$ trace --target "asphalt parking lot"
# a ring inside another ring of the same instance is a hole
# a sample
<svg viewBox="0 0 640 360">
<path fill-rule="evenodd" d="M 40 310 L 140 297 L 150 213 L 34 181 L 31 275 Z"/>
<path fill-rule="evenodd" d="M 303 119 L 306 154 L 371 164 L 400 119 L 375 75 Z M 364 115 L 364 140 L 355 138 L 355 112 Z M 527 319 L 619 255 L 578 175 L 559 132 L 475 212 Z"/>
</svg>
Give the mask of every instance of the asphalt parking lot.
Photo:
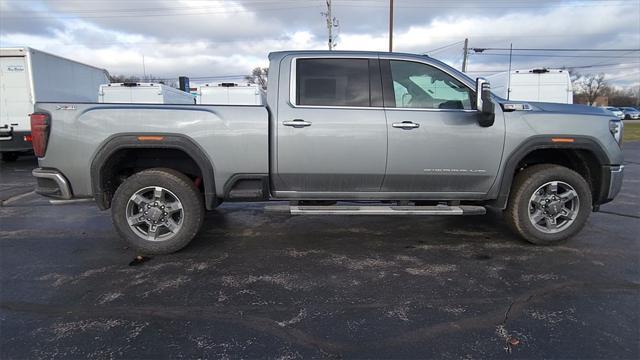
<svg viewBox="0 0 640 360">
<path fill-rule="evenodd" d="M 583 233 L 563 245 L 552 247 L 531 246 L 512 235 L 496 214 L 474 217 L 294 217 L 262 210 L 264 204 L 226 204 L 208 215 L 205 228 L 189 247 L 174 255 L 154 257 L 136 266 L 128 265 L 136 255 L 119 241 L 107 212 L 100 212 L 91 202 L 57 206 L 30 192 L 33 182 L 29 173 L 35 162 L 27 157 L 14 164 L 2 164 L 0 175 L 0 327 L 0 359 L 41 358 L 268 358 L 291 359 L 306 357 L 395 358 L 640 358 L 640 142 L 625 143 L 626 173 L 621 196 L 592 215 Z"/>
</svg>

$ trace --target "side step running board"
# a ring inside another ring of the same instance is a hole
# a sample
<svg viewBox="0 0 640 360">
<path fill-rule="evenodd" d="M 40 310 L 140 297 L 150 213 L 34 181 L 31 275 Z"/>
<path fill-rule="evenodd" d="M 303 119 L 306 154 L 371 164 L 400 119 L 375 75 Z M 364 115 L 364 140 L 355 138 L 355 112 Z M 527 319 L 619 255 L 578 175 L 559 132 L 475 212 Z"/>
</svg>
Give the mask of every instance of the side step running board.
<svg viewBox="0 0 640 360">
<path fill-rule="evenodd" d="M 486 209 L 481 206 L 470 206 L 466 205 L 454 206 L 441 205 L 431 206 L 335 206 L 315 206 L 293 205 L 289 207 L 290 215 L 481 215 L 486 214 Z"/>
</svg>

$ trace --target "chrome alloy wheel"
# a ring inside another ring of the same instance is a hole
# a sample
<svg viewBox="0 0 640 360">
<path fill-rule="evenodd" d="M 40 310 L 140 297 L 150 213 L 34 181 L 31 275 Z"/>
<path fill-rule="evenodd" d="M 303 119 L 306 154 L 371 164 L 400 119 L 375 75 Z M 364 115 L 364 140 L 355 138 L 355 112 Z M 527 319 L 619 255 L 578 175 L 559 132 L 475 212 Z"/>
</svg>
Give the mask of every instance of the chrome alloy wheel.
<svg viewBox="0 0 640 360">
<path fill-rule="evenodd" d="M 534 192 L 529 201 L 529 219 L 535 228 L 545 233 L 557 233 L 566 229 L 574 222 L 578 214 L 579 208 L 579 198 L 575 189 L 570 185 L 561 181 L 550 181 L 541 186 Z"/>
<path fill-rule="evenodd" d="M 184 212 L 182 204 L 176 195 L 167 189 L 157 186 L 143 188 L 134 193 L 128 201 L 126 208 L 126 215 L 129 226 L 133 232 L 143 239 L 151 241 L 162 241 L 170 239 L 178 233 L 182 226 L 184 217 Z"/>
</svg>

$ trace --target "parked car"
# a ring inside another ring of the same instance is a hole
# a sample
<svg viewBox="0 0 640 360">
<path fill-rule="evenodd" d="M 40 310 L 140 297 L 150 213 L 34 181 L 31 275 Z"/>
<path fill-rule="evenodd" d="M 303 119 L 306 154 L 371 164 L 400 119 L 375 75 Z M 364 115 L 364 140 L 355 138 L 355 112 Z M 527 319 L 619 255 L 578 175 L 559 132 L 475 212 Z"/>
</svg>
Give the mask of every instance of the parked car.
<svg viewBox="0 0 640 360">
<path fill-rule="evenodd" d="M 614 114 L 613 115 L 617 116 L 621 120 L 625 118 L 625 116 L 624 112 L 620 109 L 616 107 L 608 106 L 603 106 L 601 108 L 610 112 Z"/>
<path fill-rule="evenodd" d="M 32 147 L 31 141 L 32 137 L 29 126 L 29 115 L 33 110 L 35 102 L 53 102 L 57 101 L 80 102 L 96 102 L 98 98 L 98 86 L 109 81 L 109 75 L 106 70 L 81 63 L 27 47 L 0 48 L 0 151 L 3 161 L 15 161 L 20 154 L 31 151 Z"/>
<path fill-rule="evenodd" d="M 159 105 L 76 103 L 37 103 L 31 121 L 39 167 L 33 171 L 39 194 L 65 199 L 93 198 L 101 210 L 109 209 L 117 232 L 134 248 L 146 254 L 169 253 L 185 247 L 202 227 L 205 210 L 212 210 L 225 201 L 290 200 L 286 209 L 292 215 L 481 215 L 490 207 L 503 210 L 507 222 L 515 232 L 534 244 L 555 244 L 576 234 L 583 228 L 591 211 L 614 198 L 620 190 L 624 168 L 621 147 L 623 123 L 611 114 L 589 106 L 503 100 L 491 93 L 488 81 L 482 78 L 474 80 L 440 61 L 421 55 L 379 52 L 292 51 L 271 53 L 266 106 L 248 105 Z"/>
<path fill-rule="evenodd" d="M 622 110 L 624 114 L 624 119 L 632 119 L 637 120 L 635 119 L 640 119 L 640 111 L 632 107 L 620 107 L 620 110 Z"/>
</svg>

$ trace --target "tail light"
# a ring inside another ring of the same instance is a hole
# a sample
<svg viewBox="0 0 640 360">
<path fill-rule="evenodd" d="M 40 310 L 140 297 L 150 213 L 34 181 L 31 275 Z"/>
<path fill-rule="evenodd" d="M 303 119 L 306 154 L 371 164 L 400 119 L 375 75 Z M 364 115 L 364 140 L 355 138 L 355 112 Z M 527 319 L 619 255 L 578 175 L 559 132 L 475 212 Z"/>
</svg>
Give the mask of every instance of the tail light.
<svg viewBox="0 0 640 360">
<path fill-rule="evenodd" d="M 38 157 L 44 157 L 46 151 L 48 140 L 50 128 L 50 119 L 48 114 L 39 113 L 35 113 L 30 116 L 32 143 L 34 154 Z"/>
</svg>

